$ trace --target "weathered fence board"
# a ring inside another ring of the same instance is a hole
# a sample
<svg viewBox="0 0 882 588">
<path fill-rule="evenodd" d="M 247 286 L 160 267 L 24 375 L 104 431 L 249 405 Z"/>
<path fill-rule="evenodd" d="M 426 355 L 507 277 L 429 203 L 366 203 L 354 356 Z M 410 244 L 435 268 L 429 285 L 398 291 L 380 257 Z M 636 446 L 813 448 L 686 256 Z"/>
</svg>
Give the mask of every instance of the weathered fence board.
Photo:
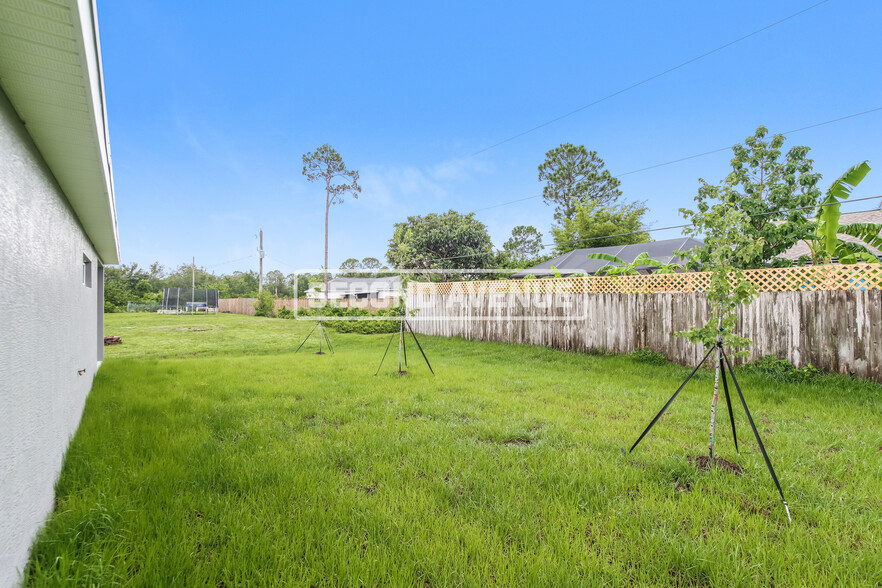
<svg viewBox="0 0 882 588">
<path fill-rule="evenodd" d="M 596 294 L 549 293 L 489 293 L 431 294 L 412 291 L 408 298 L 408 310 L 418 310 L 411 321 L 415 331 L 425 335 L 458 336 L 470 339 L 543 345 L 565 350 L 585 351 L 600 348 L 619 353 L 627 353 L 646 347 L 662 353 L 670 360 L 685 364 L 695 364 L 704 356 L 703 348 L 690 343 L 675 333 L 703 323 L 710 317 L 706 295 L 701 293 L 669 294 L 600 293 Z M 790 360 L 797 368 L 809 363 L 821 369 L 882 381 L 882 290 L 828 290 L 785 292 L 765 292 L 739 312 L 737 333 L 753 340 L 749 360 L 769 354 Z"/>
</svg>

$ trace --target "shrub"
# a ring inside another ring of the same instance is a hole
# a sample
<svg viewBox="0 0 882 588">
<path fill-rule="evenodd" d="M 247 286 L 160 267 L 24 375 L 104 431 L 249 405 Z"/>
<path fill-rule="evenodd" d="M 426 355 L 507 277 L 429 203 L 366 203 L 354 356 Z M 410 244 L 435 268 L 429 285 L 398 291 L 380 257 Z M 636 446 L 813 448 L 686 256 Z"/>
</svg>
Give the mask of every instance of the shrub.
<svg viewBox="0 0 882 588">
<path fill-rule="evenodd" d="M 648 348 L 643 348 L 634 351 L 630 355 L 633 360 L 642 363 L 652 365 L 663 365 L 669 362 L 667 359 L 662 353 L 654 351 Z"/>
<path fill-rule="evenodd" d="M 796 382 L 809 380 L 815 377 L 820 371 L 810 363 L 801 368 L 797 368 L 788 360 L 784 359 L 780 359 L 772 355 L 766 355 L 752 362 L 746 366 L 747 368 L 766 375 L 776 380 Z"/>
<path fill-rule="evenodd" d="M 289 319 L 293 318 L 295 313 L 291 310 L 284 306 L 276 312 L 277 317 L 283 319 Z"/>
<path fill-rule="evenodd" d="M 377 320 L 373 318 L 369 320 L 328 321 L 326 325 L 338 332 L 345 333 L 373 334 L 392 333 L 399 329 L 399 320 Z M 373 317 L 380 316 L 397 317 L 401 314 L 398 308 L 389 309 L 380 309 L 373 313 L 365 309 L 326 305 L 326 306 L 310 309 L 300 309 L 297 314 L 305 316 L 348 317 Z M 290 316 L 285 318 L 293 318 L 293 311 Z"/>
<path fill-rule="evenodd" d="M 274 303 L 274 297 L 267 291 L 263 291 L 259 295 L 254 304 L 256 316 L 273 317 L 275 316 Z"/>
</svg>

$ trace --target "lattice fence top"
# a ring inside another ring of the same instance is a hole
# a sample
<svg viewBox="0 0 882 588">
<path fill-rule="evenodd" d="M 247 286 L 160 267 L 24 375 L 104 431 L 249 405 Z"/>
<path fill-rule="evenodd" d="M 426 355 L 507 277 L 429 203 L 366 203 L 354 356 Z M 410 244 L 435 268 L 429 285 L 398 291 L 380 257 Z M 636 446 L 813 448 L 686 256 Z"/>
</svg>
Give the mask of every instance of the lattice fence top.
<svg viewBox="0 0 882 588">
<path fill-rule="evenodd" d="M 498 294 L 521 293 L 559 293 L 580 294 L 603 293 L 689 293 L 706 291 L 709 286 L 711 273 L 707 272 L 690 272 L 684 273 L 617 276 L 600 276 L 510 280 L 447 282 L 434 283 L 410 282 L 408 286 L 409 294 Z M 882 262 L 873 264 L 833 265 L 746 270 L 744 274 L 760 291 L 768 292 L 831 290 L 861 290 L 882 289 Z"/>
</svg>

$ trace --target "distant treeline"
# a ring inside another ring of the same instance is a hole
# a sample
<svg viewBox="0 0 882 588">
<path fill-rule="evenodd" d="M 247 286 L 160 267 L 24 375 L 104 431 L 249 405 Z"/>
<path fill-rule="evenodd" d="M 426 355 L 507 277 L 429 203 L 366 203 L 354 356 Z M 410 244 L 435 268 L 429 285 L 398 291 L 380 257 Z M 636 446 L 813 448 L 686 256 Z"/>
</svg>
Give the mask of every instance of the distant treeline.
<svg viewBox="0 0 882 588">
<path fill-rule="evenodd" d="M 161 303 L 164 288 L 191 288 L 193 276 L 192 266 L 183 264 L 173 271 L 168 271 L 156 261 L 147 268 L 142 268 L 136 263 L 105 267 L 105 312 L 123 312 L 129 302 Z M 246 272 L 236 271 L 228 275 L 224 274 L 218 275 L 197 266 L 195 270 L 195 288 L 218 289 L 220 298 L 257 298 L 259 276 L 257 272 L 252 270 Z M 274 269 L 264 276 L 264 289 L 270 292 L 274 297 L 295 298 L 303 297 L 311 281 L 322 281 L 321 276 L 299 275 L 292 274 L 286 275 Z"/>
</svg>

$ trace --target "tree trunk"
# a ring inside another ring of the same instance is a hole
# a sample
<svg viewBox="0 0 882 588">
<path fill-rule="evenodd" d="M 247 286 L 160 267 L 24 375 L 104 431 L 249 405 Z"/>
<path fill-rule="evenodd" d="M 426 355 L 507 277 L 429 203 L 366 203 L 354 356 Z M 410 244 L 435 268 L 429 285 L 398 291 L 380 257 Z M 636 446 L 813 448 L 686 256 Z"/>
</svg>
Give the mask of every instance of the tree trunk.
<svg viewBox="0 0 882 588">
<path fill-rule="evenodd" d="M 712 465 L 714 463 L 715 455 L 715 426 L 716 408 L 719 396 L 720 368 L 719 357 L 716 363 L 715 381 L 714 391 L 711 408 L 710 428 L 709 449 L 709 456 Z"/>
<path fill-rule="evenodd" d="M 716 408 L 719 397 L 719 389 L 722 361 L 722 349 L 721 345 L 722 339 L 722 316 L 718 321 L 717 359 L 716 363 L 714 392 L 712 400 L 710 424 L 709 445 L 709 456 L 711 465 L 714 466 L 715 454 L 715 426 Z"/>
<path fill-rule="evenodd" d="M 324 259 L 324 272 L 323 276 L 324 280 L 324 286 L 326 306 L 329 302 L 328 281 L 328 223 L 330 203 L 330 187 L 328 186 L 326 194 L 326 204 L 325 227 L 325 236 Z"/>
</svg>

